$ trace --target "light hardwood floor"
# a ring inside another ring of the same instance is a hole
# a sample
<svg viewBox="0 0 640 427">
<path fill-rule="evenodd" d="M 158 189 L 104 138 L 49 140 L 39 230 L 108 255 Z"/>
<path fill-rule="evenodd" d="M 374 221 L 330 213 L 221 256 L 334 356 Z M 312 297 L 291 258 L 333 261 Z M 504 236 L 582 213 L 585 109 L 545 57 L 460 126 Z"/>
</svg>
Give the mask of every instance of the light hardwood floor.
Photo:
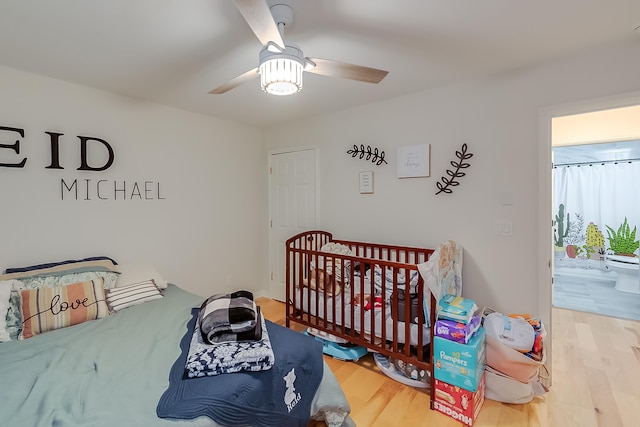
<svg viewBox="0 0 640 427">
<path fill-rule="evenodd" d="M 640 425 L 640 322 L 619 319 L 553 307 L 553 383 L 550 392 L 525 405 L 514 405 L 486 400 L 474 426 L 534 426 L 585 427 L 594 426 L 611 427 L 622 426 L 635 427 Z M 341 385 L 351 406 L 351 415 L 358 427 L 420 426 L 459 427 L 460 423 L 429 409 L 429 396 L 427 391 L 406 386 L 389 378 L 379 371 L 369 354 L 357 362 L 346 362 L 323 356 Z M 284 325 L 284 303 L 260 297 L 257 301 L 267 319 Z M 321 426 L 325 423 L 311 423 L 313 427 Z"/>
</svg>

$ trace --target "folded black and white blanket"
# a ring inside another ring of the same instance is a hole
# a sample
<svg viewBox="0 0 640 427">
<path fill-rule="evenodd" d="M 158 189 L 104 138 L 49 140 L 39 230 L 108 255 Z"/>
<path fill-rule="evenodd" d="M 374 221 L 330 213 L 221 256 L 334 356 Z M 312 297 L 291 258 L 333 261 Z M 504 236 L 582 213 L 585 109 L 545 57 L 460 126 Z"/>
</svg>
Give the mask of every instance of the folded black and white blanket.
<svg viewBox="0 0 640 427">
<path fill-rule="evenodd" d="M 191 378 L 239 372 L 242 371 L 257 372 L 271 369 L 274 363 L 274 355 L 264 318 L 260 315 L 257 323 L 262 331 L 262 338 L 258 340 L 244 341 L 233 341 L 214 344 L 209 344 L 203 341 L 198 325 L 196 324 L 192 335 L 185 367 L 185 376 Z"/>
<path fill-rule="evenodd" d="M 215 342 L 213 337 L 225 333 L 239 333 L 248 331 L 255 328 L 257 319 L 257 312 L 252 292 L 241 290 L 228 294 L 216 294 L 206 299 L 202 304 L 200 309 L 198 322 L 204 341 L 210 343 Z"/>
<path fill-rule="evenodd" d="M 262 339 L 263 329 L 264 325 L 263 324 L 260 306 L 256 306 L 257 318 L 254 328 L 246 331 L 237 333 L 231 332 L 223 332 L 209 337 L 210 344 L 216 344 L 233 342 L 257 341 Z M 202 334 L 199 330 L 200 338 L 202 338 Z"/>
</svg>

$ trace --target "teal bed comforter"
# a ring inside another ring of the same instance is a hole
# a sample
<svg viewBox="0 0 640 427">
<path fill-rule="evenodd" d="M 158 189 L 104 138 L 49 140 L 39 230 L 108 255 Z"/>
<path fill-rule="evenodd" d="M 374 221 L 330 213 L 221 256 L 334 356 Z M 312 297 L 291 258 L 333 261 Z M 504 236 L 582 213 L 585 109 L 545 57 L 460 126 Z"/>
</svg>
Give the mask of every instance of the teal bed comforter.
<svg viewBox="0 0 640 427">
<path fill-rule="evenodd" d="M 191 420 L 173 420 L 157 418 L 156 407 L 161 396 L 169 385 L 169 370 L 180 354 L 180 341 L 186 331 L 186 326 L 191 317 L 191 308 L 200 306 L 202 298 L 171 284 L 164 292 L 164 298 L 126 309 L 105 318 L 42 334 L 26 340 L 0 343 L 0 426 L 81 426 L 210 427 L 219 425 L 206 416 Z M 324 419 L 330 426 L 353 426 L 353 421 L 348 417 L 349 406 L 339 385 L 329 368 L 325 363 L 323 378 L 312 405 L 311 414 L 314 419 Z"/>
</svg>

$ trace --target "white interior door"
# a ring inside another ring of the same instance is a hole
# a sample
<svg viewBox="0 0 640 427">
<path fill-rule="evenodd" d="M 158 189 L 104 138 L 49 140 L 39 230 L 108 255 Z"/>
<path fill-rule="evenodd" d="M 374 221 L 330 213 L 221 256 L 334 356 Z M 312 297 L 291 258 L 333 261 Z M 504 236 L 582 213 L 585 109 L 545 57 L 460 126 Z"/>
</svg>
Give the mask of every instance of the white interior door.
<svg viewBox="0 0 640 427">
<path fill-rule="evenodd" d="M 269 243 L 270 293 L 272 298 L 285 301 L 285 243 L 287 239 L 297 233 L 316 228 L 316 156 L 315 149 L 300 149 L 302 150 L 270 154 L 269 197 L 270 220 Z"/>
</svg>

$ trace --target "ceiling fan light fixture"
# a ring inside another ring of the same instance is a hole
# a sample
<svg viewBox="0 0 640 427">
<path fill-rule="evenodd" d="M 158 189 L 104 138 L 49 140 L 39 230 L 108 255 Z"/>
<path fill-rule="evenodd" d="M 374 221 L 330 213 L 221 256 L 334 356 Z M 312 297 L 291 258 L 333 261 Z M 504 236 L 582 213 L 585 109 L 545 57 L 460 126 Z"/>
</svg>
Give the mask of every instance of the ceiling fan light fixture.
<svg viewBox="0 0 640 427">
<path fill-rule="evenodd" d="M 316 67 L 316 63 L 315 63 L 308 58 L 305 58 L 304 65 L 304 71 L 310 71 L 314 69 Z"/>
<path fill-rule="evenodd" d="M 302 89 L 303 83 L 302 77 L 303 67 L 298 61 L 287 58 L 272 59 L 261 64 L 259 70 L 261 77 L 261 86 L 262 90 L 270 94 L 277 95 L 290 95 L 298 92 Z"/>
<path fill-rule="evenodd" d="M 273 52 L 266 48 L 261 51 L 260 58 L 259 72 L 261 80 L 261 89 L 267 93 L 275 95 L 289 95 L 294 94 L 302 90 L 303 83 L 304 58 L 301 50 L 296 47 L 288 44 L 283 52 Z"/>
<path fill-rule="evenodd" d="M 284 50 L 281 48 L 275 43 L 270 41 L 266 46 L 266 48 L 269 52 L 276 53 L 282 53 Z"/>
<path fill-rule="evenodd" d="M 246 82 L 255 78 L 259 75 L 261 80 L 261 89 L 268 94 L 281 95 L 289 95 L 302 91 L 303 81 L 303 72 L 310 72 L 317 75 L 321 75 L 377 84 L 387 75 L 388 71 L 347 63 L 313 57 L 309 58 L 304 57 L 303 53 L 296 45 L 285 43 L 284 38 L 284 29 L 293 23 L 293 11 L 290 5 L 277 3 L 269 7 L 276 0 L 235 0 L 236 5 L 240 12 L 263 46 L 260 52 L 258 66 L 236 77 L 212 90 L 209 94 L 222 94 Z"/>
</svg>

